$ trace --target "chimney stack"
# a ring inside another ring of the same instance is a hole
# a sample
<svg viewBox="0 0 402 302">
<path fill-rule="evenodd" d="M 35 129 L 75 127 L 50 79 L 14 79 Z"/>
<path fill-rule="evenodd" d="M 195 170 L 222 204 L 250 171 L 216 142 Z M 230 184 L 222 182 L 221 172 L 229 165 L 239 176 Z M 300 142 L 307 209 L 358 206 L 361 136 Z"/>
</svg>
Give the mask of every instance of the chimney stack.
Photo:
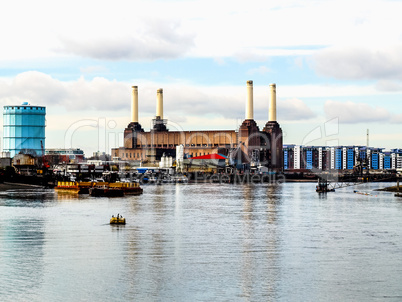
<svg viewBox="0 0 402 302">
<path fill-rule="evenodd" d="M 270 100 L 269 113 L 269 117 L 268 121 L 276 121 L 276 84 L 270 84 Z"/>
<path fill-rule="evenodd" d="M 253 120 L 253 82 L 252 80 L 248 80 L 247 83 L 247 97 L 246 108 L 245 119 L 248 120 Z"/>
<path fill-rule="evenodd" d="M 132 86 L 132 98 L 131 115 L 131 122 L 136 123 L 138 123 L 138 86 Z"/>
<path fill-rule="evenodd" d="M 157 100 L 156 113 L 156 117 L 160 117 L 160 119 L 163 119 L 163 89 L 161 88 L 160 87 L 157 91 Z"/>
</svg>

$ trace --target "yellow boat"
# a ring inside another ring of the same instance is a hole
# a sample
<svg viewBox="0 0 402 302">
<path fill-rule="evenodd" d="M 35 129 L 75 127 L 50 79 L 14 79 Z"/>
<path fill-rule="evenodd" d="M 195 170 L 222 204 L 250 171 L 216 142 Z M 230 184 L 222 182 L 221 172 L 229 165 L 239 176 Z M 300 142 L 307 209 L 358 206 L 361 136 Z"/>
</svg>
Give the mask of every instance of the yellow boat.
<svg viewBox="0 0 402 302">
<path fill-rule="evenodd" d="M 116 217 L 112 216 L 112 218 L 110 220 L 110 224 L 126 224 L 126 222 L 125 218 L 121 217 L 123 216 Z"/>
<path fill-rule="evenodd" d="M 58 181 L 57 185 L 54 189 L 58 192 L 63 193 L 86 194 L 90 193 L 89 192 L 89 188 L 93 186 L 93 182 L 80 182 L 62 181 Z"/>
</svg>

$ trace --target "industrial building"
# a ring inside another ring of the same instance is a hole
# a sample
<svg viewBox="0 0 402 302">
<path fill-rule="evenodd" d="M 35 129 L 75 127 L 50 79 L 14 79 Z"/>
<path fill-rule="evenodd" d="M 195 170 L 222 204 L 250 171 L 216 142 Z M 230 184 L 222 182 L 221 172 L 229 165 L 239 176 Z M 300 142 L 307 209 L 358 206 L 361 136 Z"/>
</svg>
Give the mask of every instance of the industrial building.
<svg viewBox="0 0 402 302">
<path fill-rule="evenodd" d="M 84 151 L 78 148 L 73 149 L 73 148 L 64 149 L 62 148 L 53 148 L 49 149 L 45 149 L 45 157 L 47 161 L 50 165 L 54 165 L 72 163 L 79 163 L 84 161 L 85 160 L 85 156 Z"/>
<path fill-rule="evenodd" d="M 3 107 L 3 152 L 9 152 L 11 157 L 13 157 L 22 151 L 25 153 L 33 155 L 43 155 L 45 144 L 46 108 L 42 106 L 37 106 L 29 105 L 27 101 L 20 105 L 8 105 Z"/>
<path fill-rule="evenodd" d="M 245 119 L 239 129 L 233 130 L 207 130 L 185 131 L 169 131 L 167 122 L 163 114 L 163 89 L 158 89 L 156 95 L 156 115 L 152 122 L 152 129 L 145 131 L 139 123 L 138 114 L 138 86 L 132 86 L 132 100 L 131 121 L 124 131 L 124 147 L 112 149 L 112 156 L 123 160 L 132 161 L 136 160 L 145 163 L 157 164 L 163 155 L 176 158 L 176 147 L 183 146 L 184 159 L 218 153 L 227 157 L 230 163 L 238 168 L 248 169 L 254 166 L 263 166 L 273 171 L 282 171 L 283 167 L 282 136 L 282 131 L 276 119 L 276 84 L 269 85 L 269 108 L 267 108 L 268 120 L 261 131 L 254 120 L 253 105 L 253 81 L 247 81 L 247 93 Z"/>
<path fill-rule="evenodd" d="M 335 170 L 353 170 L 360 162 L 364 161 L 367 168 L 374 170 L 391 170 L 402 169 L 402 149 L 393 149 L 386 151 L 382 148 L 378 148 L 363 146 L 311 146 L 289 145 L 283 145 L 284 171 L 320 170 L 324 171 Z"/>
</svg>

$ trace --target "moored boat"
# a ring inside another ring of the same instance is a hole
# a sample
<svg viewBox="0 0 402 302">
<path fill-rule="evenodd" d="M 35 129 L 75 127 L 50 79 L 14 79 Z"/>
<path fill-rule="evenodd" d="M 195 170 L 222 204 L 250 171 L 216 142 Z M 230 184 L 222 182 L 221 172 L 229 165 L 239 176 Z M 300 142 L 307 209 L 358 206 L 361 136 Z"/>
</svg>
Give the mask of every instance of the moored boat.
<svg viewBox="0 0 402 302">
<path fill-rule="evenodd" d="M 66 182 L 59 181 L 55 189 L 58 192 L 62 193 L 83 194 L 89 194 L 92 196 L 104 196 L 109 197 L 129 195 L 139 195 L 143 193 L 143 189 L 141 188 L 139 183 L 133 182 L 119 182 L 115 183 L 103 182 L 87 182 L 65 181 Z"/>
<path fill-rule="evenodd" d="M 143 189 L 141 188 L 139 183 L 133 182 L 128 182 L 130 183 L 124 182 L 119 182 L 115 183 L 109 183 L 109 188 L 117 189 L 121 189 L 124 193 L 126 195 L 139 195 L 143 193 Z"/>
<path fill-rule="evenodd" d="M 93 186 L 91 182 L 86 182 L 66 181 L 59 181 L 54 189 L 58 192 L 62 193 L 83 194 L 88 194 L 89 192 L 89 188 Z"/>
<path fill-rule="evenodd" d="M 124 192 L 123 190 L 119 188 L 115 188 L 111 187 L 104 185 L 106 186 L 95 186 L 89 189 L 89 194 L 94 197 L 120 197 L 124 196 Z"/>
</svg>

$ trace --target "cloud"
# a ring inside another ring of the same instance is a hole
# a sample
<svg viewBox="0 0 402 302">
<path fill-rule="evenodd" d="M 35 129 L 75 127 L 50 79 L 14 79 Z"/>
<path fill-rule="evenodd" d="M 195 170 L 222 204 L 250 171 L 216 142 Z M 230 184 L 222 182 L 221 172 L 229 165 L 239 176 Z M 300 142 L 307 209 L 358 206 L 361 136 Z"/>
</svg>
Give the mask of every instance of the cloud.
<svg viewBox="0 0 402 302">
<path fill-rule="evenodd" d="M 379 107 L 372 107 L 367 104 L 362 103 L 346 102 L 340 102 L 329 100 L 324 103 L 324 109 L 327 119 L 339 118 L 340 123 L 352 124 L 361 123 L 385 122 L 390 120 L 391 115 L 386 109 Z"/>
<path fill-rule="evenodd" d="M 387 92 L 397 92 L 402 90 L 402 81 L 388 80 L 379 80 L 376 84 L 376 89 Z"/>
<path fill-rule="evenodd" d="M 29 1 L 22 0 L 15 3 L 8 3 L 7 12 L 0 20 L 0 27 L 10 29 L 3 32 L 2 41 L 7 47 L 0 48 L 0 57 L 6 60 L 55 56 L 55 48 L 65 57 L 66 53 L 75 55 L 108 60 L 145 60 L 178 58 L 187 55 L 193 57 L 227 58 L 232 57 L 242 61 L 257 60 L 265 60 L 271 56 L 282 55 L 290 56 L 311 54 L 317 50 L 313 45 L 348 45 L 358 37 L 360 43 L 382 45 L 382 42 L 398 41 L 402 30 L 397 26 L 400 16 L 401 4 L 396 1 L 386 1 L 376 0 L 364 2 L 364 10 L 360 1 L 353 3 L 345 0 L 335 1 L 323 1 L 307 0 L 302 2 L 293 0 L 283 1 L 279 4 L 271 1 L 252 1 L 245 7 L 242 1 L 231 1 L 229 6 L 227 1 L 199 0 L 190 1 L 130 0 L 115 1 L 112 6 L 108 1 L 82 1 L 72 0 L 61 8 L 58 4 L 48 0 Z"/>
<path fill-rule="evenodd" d="M 73 81 L 61 81 L 41 72 L 32 71 L 22 73 L 10 80 L 0 80 L 0 104 L 4 105 L 11 104 L 18 104 L 24 101 L 53 108 L 61 109 L 71 115 L 79 116 L 92 115 L 97 111 L 107 112 L 109 117 L 123 114 L 129 118 L 131 107 L 131 85 L 139 85 L 139 111 L 140 118 L 154 116 L 156 104 L 156 90 L 161 87 L 164 89 L 164 112 L 166 117 L 182 122 L 187 122 L 196 117 L 203 119 L 207 124 L 210 119 L 232 120 L 244 118 L 246 97 L 246 85 L 236 86 L 196 86 L 181 82 L 158 84 L 141 80 L 136 80 L 132 83 L 121 82 L 98 77 L 88 80 L 83 77 Z M 309 119 L 316 116 L 304 102 L 296 98 L 290 98 L 283 101 L 279 99 L 277 103 L 278 117 L 282 120 L 292 121 Z M 268 112 L 269 92 L 267 86 L 254 86 L 254 110 L 256 119 L 267 120 Z"/>
<path fill-rule="evenodd" d="M 170 59 L 179 57 L 183 55 L 194 46 L 194 35 L 181 32 L 180 22 L 172 20 L 157 19 L 151 20 L 143 23 L 141 28 L 131 33 L 126 33 L 122 35 L 111 35 L 105 34 L 101 36 L 96 36 L 89 39 L 87 37 L 65 36 L 60 37 L 61 46 L 57 51 L 63 53 L 67 53 L 90 58 L 108 60 L 145 60 Z"/>
<path fill-rule="evenodd" d="M 250 69 L 247 73 L 247 74 L 251 75 L 258 74 L 263 75 L 267 73 L 271 72 L 271 70 L 265 66 L 258 66 L 260 67 Z"/>
<path fill-rule="evenodd" d="M 127 93 L 129 96 L 129 85 L 115 81 L 110 81 L 103 78 L 95 78 L 89 81 L 86 80 L 82 77 L 75 81 L 66 82 L 60 81 L 46 74 L 35 71 L 30 71 L 19 74 L 12 81 L 0 80 L 0 103 L 3 105 L 14 103 L 19 103 L 23 101 L 28 101 L 34 104 L 49 106 L 59 106 L 68 111 L 91 110 L 115 110 L 124 106 L 127 98 Z"/>
<path fill-rule="evenodd" d="M 395 79 L 402 80 L 402 57 L 400 54 L 402 51 L 402 44 L 382 48 L 374 49 L 367 47 L 331 47 L 321 51 L 314 55 L 314 67 L 319 74 L 339 79 L 356 80 L 371 79 L 369 80 L 390 79 Z"/>
<path fill-rule="evenodd" d="M 391 123 L 396 124 L 402 124 L 402 114 L 396 114 L 392 116 L 390 120 Z"/>
<path fill-rule="evenodd" d="M 296 121 L 307 120 L 316 117 L 316 115 L 303 101 L 299 99 L 293 98 L 294 99 L 289 99 L 282 101 L 277 102 L 278 119 L 285 121 Z"/>
<path fill-rule="evenodd" d="M 110 72 L 109 71 L 108 68 L 107 68 L 103 66 L 88 66 L 86 67 L 82 67 L 80 68 L 80 72 L 86 74 L 106 73 Z"/>
</svg>

